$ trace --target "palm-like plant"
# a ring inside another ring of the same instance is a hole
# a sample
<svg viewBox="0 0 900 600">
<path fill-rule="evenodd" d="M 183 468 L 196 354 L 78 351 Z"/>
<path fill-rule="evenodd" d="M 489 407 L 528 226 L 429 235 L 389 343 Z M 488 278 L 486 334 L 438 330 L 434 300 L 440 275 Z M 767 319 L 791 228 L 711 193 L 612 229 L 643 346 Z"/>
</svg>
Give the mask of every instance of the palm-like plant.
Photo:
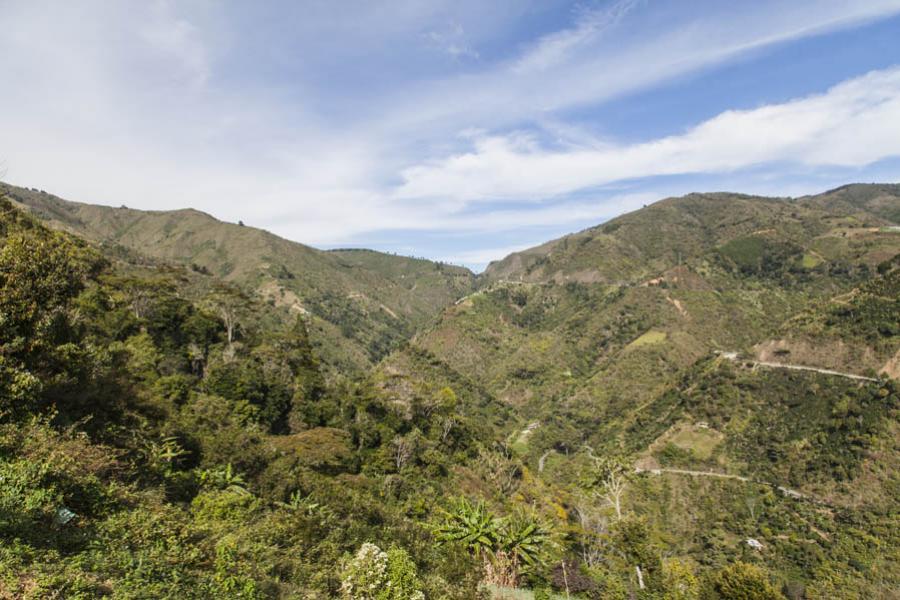
<svg viewBox="0 0 900 600">
<path fill-rule="evenodd" d="M 166 437 L 159 441 L 145 441 L 143 444 L 142 452 L 147 463 L 152 471 L 166 477 L 171 476 L 176 469 L 177 464 L 181 458 L 190 453 L 179 445 L 177 437 Z"/>
<path fill-rule="evenodd" d="M 201 484 L 210 486 L 217 489 L 239 494 L 249 494 L 246 481 L 242 475 L 233 469 L 232 464 L 228 463 L 224 468 L 220 467 L 215 469 L 204 470 L 199 473 Z"/>
<path fill-rule="evenodd" d="M 499 545 L 500 533 L 499 520 L 488 511 L 483 502 L 473 503 L 464 498 L 457 501 L 456 505 L 452 511 L 445 511 L 445 519 L 435 530 L 435 535 L 439 543 L 460 543 L 476 556 L 481 556 L 486 553 L 493 553 Z"/>
<path fill-rule="evenodd" d="M 548 533 L 535 518 L 524 514 L 520 514 L 504 522 L 500 532 L 500 549 L 510 555 L 516 558 L 518 563 L 531 567 L 541 563 L 541 552 L 548 537 Z"/>
<path fill-rule="evenodd" d="M 521 571 L 540 564 L 542 551 L 548 536 L 546 531 L 535 518 L 522 513 L 510 519 L 497 518 L 486 508 L 483 502 L 472 503 L 465 499 L 459 499 L 453 510 L 445 512 L 445 520 L 434 530 L 438 543 L 460 543 L 475 556 L 483 559 L 485 567 L 485 581 L 497 585 L 514 586 Z"/>
<path fill-rule="evenodd" d="M 294 511 L 303 513 L 309 516 L 319 515 L 321 517 L 328 517 L 332 515 L 330 509 L 313 499 L 312 494 L 302 495 L 298 489 L 292 493 L 288 502 L 277 502 L 276 504 L 284 508 Z"/>
</svg>

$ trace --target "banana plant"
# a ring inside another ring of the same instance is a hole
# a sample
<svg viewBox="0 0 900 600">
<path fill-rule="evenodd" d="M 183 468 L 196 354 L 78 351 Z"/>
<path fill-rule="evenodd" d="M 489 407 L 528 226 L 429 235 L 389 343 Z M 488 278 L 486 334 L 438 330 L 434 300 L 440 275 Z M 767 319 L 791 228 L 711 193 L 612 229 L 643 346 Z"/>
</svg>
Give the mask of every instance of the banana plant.
<svg viewBox="0 0 900 600">
<path fill-rule="evenodd" d="M 200 471 L 199 476 L 201 485 L 206 485 L 218 489 L 234 493 L 245 495 L 250 493 L 247 489 L 247 483 L 243 476 L 234 470 L 230 462 L 224 468 L 220 467 L 218 468 Z"/>
<path fill-rule="evenodd" d="M 531 567 L 540 564 L 545 543 L 548 539 L 548 533 L 537 520 L 527 514 L 520 514 L 504 521 L 500 530 L 499 549 L 516 558 L 518 563 Z"/>
<path fill-rule="evenodd" d="M 434 531 L 436 537 L 439 544 L 453 543 L 460 543 L 475 556 L 480 557 L 485 554 L 492 554 L 498 547 L 501 534 L 500 527 L 500 520 L 488 511 L 483 502 L 473 503 L 464 498 L 458 500 L 453 510 L 444 512 L 444 520 Z"/>
<path fill-rule="evenodd" d="M 444 521 L 434 530 L 438 543 L 460 543 L 476 556 L 488 555 L 493 558 L 499 551 L 516 559 L 519 564 L 533 566 L 539 563 L 548 535 L 546 529 L 534 518 L 523 513 L 510 518 L 499 518 L 493 515 L 482 502 L 473 503 L 464 498 L 457 501 L 452 510 L 444 512 Z"/>
</svg>

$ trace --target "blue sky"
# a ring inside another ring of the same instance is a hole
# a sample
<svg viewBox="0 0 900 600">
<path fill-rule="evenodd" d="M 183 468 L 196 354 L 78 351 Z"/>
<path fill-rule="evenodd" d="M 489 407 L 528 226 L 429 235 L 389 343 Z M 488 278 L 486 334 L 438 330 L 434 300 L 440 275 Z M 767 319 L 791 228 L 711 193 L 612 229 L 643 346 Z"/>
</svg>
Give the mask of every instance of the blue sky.
<svg viewBox="0 0 900 600">
<path fill-rule="evenodd" d="M 440 0 L 327 0 L 250 2 L 203 0 L 121 2 L 0 0 L 0 82 L 0 159 L 8 181 L 80 201 L 149 209 L 198 208 L 225 220 L 247 223 L 317 247 L 362 246 L 465 264 L 477 270 L 508 253 L 589 226 L 667 196 L 696 191 L 724 190 L 785 196 L 813 193 L 852 181 L 900 181 L 900 0 L 684 1 Z"/>
</svg>

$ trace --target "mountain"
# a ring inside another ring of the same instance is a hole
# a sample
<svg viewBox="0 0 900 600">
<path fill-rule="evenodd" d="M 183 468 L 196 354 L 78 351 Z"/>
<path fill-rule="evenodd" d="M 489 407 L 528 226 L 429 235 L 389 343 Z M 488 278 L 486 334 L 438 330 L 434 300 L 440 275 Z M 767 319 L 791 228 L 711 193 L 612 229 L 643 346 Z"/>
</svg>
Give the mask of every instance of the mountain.
<svg viewBox="0 0 900 600">
<path fill-rule="evenodd" d="M 473 289 L 474 275 L 465 268 L 364 250 L 323 251 L 280 238 L 261 229 L 225 223 L 197 210 L 143 211 L 70 202 L 44 192 L 0 184 L 0 192 L 50 225 L 107 246 L 118 246 L 147 257 L 183 265 L 252 291 L 289 314 L 311 314 L 311 331 L 325 361 L 341 370 L 360 371 L 372 365 L 460 296 Z"/>
<path fill-rule="evenodd" d="M 849 293 L 897 253 L 900 235 L 886 219 L 866 207 L 900 204 L 896 186 L 854 186 L 854 203 L 834 204 L 833 194 L 794 200 L 722 194 L 696 194 L 665 200 L 598 226 L 510 256 L 487 267 L 479 291 L 457 302 L 431 327 L 417 335 L 414 343 L 432 352 L 462 372 L 471 373 L 506 401 L 538 411 L 561 398 L 581 406 L 599 406 L 601 411 L 628 401 L 637 405 L 666 382 L 667 378 L 711 351 L 752 351 L 754 346 L 776 338 L 787 320 L 809 307 Z M 882 347 L 873 353 L 865 366 L 880 369 L 890 357 Z M 846 368 L 863 368 L 845 352 Z"/>
<path fill-rule="evenodd" d="M 850 214 L 863 221 L 876 217 L 896 224 L 900 222 L 900 208 L 896 200 L 900 193 L 900 184 L 849 184 L 818 195 L 804 197 L 796 199 L 798 203 L 826 210 L 832 212 L 841 212 Z"/>
<path fill-rule="evenodd" d="M 679 198 L 668 198 L 595 227 L 513 254 L 488 266 L 484 277 L 489 281 L 507 280 L 562 283 L 572 281 L 588 283 L 633 281 L 656 274 L 731 243 L 724 251 L 733 253 L 748 245 L 761 246 L 763 242 L 796 245 L 811 253 L 808 261 L 817 259 L 816 252 L 842 253 L 841 240 L 859 247 L 869 240 L 852 239 L 874 228 L 895 225 L 899 220 L 900 187 L 893 185 L 862 185 L 856 184 L 820 195 L 794 199 L 757 197 L 728 193 L 694 194 Z M 747 256 L 748 261 L 760 257 Z"/>
<path fill-rule="evenodd" d="M 591 454 L 621 457 L 640 474 L 629 479 L 624 501 L 644 517 L 671 553 L 711 566 L 749 557 L 786 576 L 791 597 L 854 597 L 887 597 L 899 574 L 895 558 L 876 559 L 880 542 L 895 551 L 900 541 L 889 530 L 898 496 L 897 384 L 900 338 L 900 231 L 896 226 L 900 187 L 893 185 L 853 185 L 815 196 L 794 199 L 699 193 L 667 199 L 604 224 L 506 257 L 488 267 L 477 291 L 448 308 L 435 323 L 415 336 L 407 353 L 421 348 L 514 408 L 520 424 L 506 442 L 547 484 L 571 494 L 563 504 L 599 537 L 611 535 L 602 512 L 595 512 L 576 474 L 591 470 Z M 846 548 L 859 543 L 867 567 L 848 567 Z M 761 544 L 763 555 L 746 552 L 749 538 Z M 867 523 L 851 532 L 842 522 Z"/>
<path fill-rule="evenodd" d="M 900 350 L 900 185 L 854 185 L 803 198 L 767 198 L 719 193 L 673 198 L 498 261 L 479 277 L 459 268 L 364 250 L 319 251 L 252 228 L 222 223 L 197 211 L 149 212 L 68 203 L 43 192 L 6 187 L 0 207 L 0 473 L 0 536 L 9 541 L 0 557 L 0 597 L 358 598 L 376 588 L 379 598 L 561 597 L 719 599 L 892 598 L 900 583 L 898 410 Z"/>
</svg>

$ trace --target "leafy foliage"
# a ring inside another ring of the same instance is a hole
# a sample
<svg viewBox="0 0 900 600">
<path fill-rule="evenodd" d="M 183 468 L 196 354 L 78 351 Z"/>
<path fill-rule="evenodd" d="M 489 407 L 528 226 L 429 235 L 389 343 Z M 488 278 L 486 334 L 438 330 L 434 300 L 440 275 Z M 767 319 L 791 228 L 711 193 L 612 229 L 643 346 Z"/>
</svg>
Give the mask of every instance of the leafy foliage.
<svg viewBox="0 0 900 600">
<path fill-rule="evenodd" d="M 881 598 L 900 585 L 897 524 L 898 385 L 886 377 L 871 381 L 757 365 L 751 357 L 760 343 L 785 334 L 848 344 L 830 367 L 861 371 L 852 351 L 889 373 L 897 348 L 897 236 L 872 226 L 884 211 L 868 196 L 894 192 L 879 188 L 834 191 L 818 199 L 779 201 L 704 194 L 664 202 L 492 266 L 478 291 L 430 318 L 473 285 L 469 274 L 445 265 L 349 250 L 322 253 L 291 245 L 248 227 L 229 229 L 221 246 L 205 232 L 188 248 L 179 233 L 144 256 L 135 252 L 153 232 L 199 231 L 198 224 L 221 226 L 198 214 L 141 216 L 137 211 L 71 206 L 49 196 L 5 187 L 49 218 L 104 242 L 96 245 L 48 228 L 0 200 L 0 581 L 1 597 L 354 598 L 477 598 L 490 590 L 535 597 L 612 598 Z"/>
</svg>

